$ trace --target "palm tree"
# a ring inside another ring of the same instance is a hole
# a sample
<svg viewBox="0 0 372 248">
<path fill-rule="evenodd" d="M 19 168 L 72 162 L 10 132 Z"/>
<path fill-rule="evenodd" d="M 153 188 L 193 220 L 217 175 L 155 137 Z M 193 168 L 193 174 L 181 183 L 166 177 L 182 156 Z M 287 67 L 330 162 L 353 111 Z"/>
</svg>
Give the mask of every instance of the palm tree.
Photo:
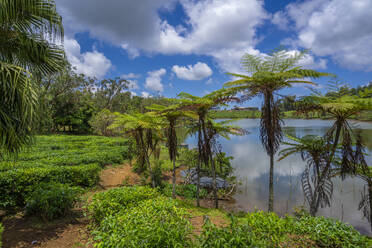
<svg viewBox="0 0 372 248">
<path fill-rule="evenodd" d="M 64 52 L 62 47 L 54 44 L 57 38 L 62 41 L 63 33 L 62 19 L 56 10 L 55 2 L 51 0 L 0 0 L 0 102 L 0 149 L 7 153 L 17 153 L 23 145 L 31 143 L 31 124 L 35 117 L 34 112 L 37 100 L 35 86 L 33 82 L 34 78 L 43 76 L 57 71 L 62 67 L 65 62 Z"/>
<path fill-rule="evenodd" d="M 283 89 L 299 83 L 314 84 L 314 83 L 306 80 L 306 78 L 318 78 L 322 76 L 330 76 L 330 74 L 302 68 L 301 66 L 297 66 L 298 62 L 306 55 L 306 51 L 299 52 L 292 56 L 288 54 L 285 50 L 278 50 L 266 56 L 259 56 L 248 54 L 244 55 L 242 59 L 242 65 L 249 75 L 244 75 L 232 73 L 227 73 L 240 79 L 225 84 L 226 87 L 233 88 L 243 94 L 243 99 L 246 100 L 256 96 L 263 96 L 264 100 L 262 105 L 261 112 L 260 135 L 262 144 L 270 158 L 269 200 L 268 203 L 268 210 L 273 212 L 274 206 L 273 178 L 274 172 L 274 156 L 278 149 L 282 138 L 282 122 L 280 116 L 279 103 L 275 101 L 274 94 Z"/>
<path fill-rule="evenodd" d="M 319 181 L 314 191 L 319 192 L 329 178 L 330 174 L 335 158 L 338 146 L 341 146 L 341 160 L 338 165 L 342 178 L 349 174 L 355 175 L 357 173 L 358 165 L 356 158 L 360 156 L 356 150 L 354 153 L 353 146 L 353 140 L 357 140 L 357 136 L 352 129 L 351 125 L 348 120 L 354 115 L 364 110 L 368 110 L 372 108 L 372 99 L 368 98 L 360 98 L 356 96 L 350 96 L 346 95 L 341 97 L 327 97 L 315 92 L 312 96 L 307 97 L 305 101 L 298 102 L 298 106 L 299 112 L 319 111 L 324 112 L 331 116 L 335 121 L 331 128 L 327 132 L 325 137 L 328 143 L 329 149 L 329 154 L 326 165 L 322 169 L 320 172 Z M 316 199 L 312 199 L 313 203 Z"/>
<path fill-rule="evenodd" d="M 215 203 L 215 207 L 218 208 L 217 186 L 216 181 L 216 170 L 214 161 L 212 158 L 212 153 L 211 142 L 214 136 L 212 128 L 208 130 L 207 123 L 211 128 L 210 122 L 207 117 L 208 113 L 212 108 L 226 103 L 237 99 L 233 96 L 237 92 L 233 89 L 222 89 L 213 92 L 202 97 L 199 97 L 183 92 L 178 95 L 181 99 L 181 105 L 183 109 L 194 111 L 198 118 L 196 125 L 196 131 L 198 138 L 198 154 L 199 152 L 197 167 L 197 206 L 200 206 L 199 196 L 200 188 L 200 172 L 201 162 L 208 166 L 210 161 L 212 166 L 213 188 Z"/>
<path fill-rule="evenodd" d="M 126 135 L 134 139 L 136 143 L 138 159 L 140 163 L 147 164 L 149 171 L 152 185 L 155 189 L 156 183 L 154 175 L 154 171 L 152 167 L 150 162 L 150 158 L 151 154 L 155 151 L 158 143 L 160 139 L 159 137 L 159 133 L 164 123 L 162 117 L 155 117 L 149 113 L 138 113 L 130 115 L 128 114 L 122 114 L 116 113 L 117 117 L 116 117 L 114 122 L 109 128 L 114 129 L 120 130 Z"/>
<path fill-rule="evenodd" d="M 177 140 L 177 134 L 176 130 L 177 122 L 180 118 L 184 117 L 197 118 L 191 111 L 187 111 L 183 110 L 179 104 L 175 104 L 168 106 L 154 104 L 147 108 L 156 112 L 152 113 L 156 119 L 158 115 L 164 117 L 167 123 L 166 136 L 167 140 L 167 144 L 169 155 L 169 157 L 173 164 L 172 175 L 172 197 L 174 198 L 176 197 L 175 193 L 176 177 L 176 160 L 178 147 Z"/>
<path fill-rule="evenodd" d="M 326 181 L 318 191 L 315 190 L 320 182 L 321 172 L 327 164 L 329 153 L 329 147 L 327 141 L 324 137 L 311 135 L 307 135 L 301 138 L 294 137 L 287 135 L 290 141 L 291 142 L 281 142 L 289 147 L 282 149 L 279 153 L 280 157 L 278 161 L 282 160 L 292 154 L 299 153 L 304 161 L 306 161 L 307 165 L 302 175 L 301 180 L 303 191 L 306 199 L 310 207 L 310 215 L 315 216 L 319 207 L 319 203 L 323 207 L 327 205 L 330 206 L 333 189 L 333 184 L 329 176 Z"/>
<path fill-rule="evenodd" d="M 362 210 L 364 216 L 370 224 L 371 230 L 372 232 L 372 167 L 368 166 L 365 160 L 364 155 L 364 147 L 362 142 L 362 138 L 360 133 L 357 134 L 356 144 L 355 155 L 354 154 L 355 162 L 357 167 L 355 175 L 364 181 L 366 185 L 362 194 L 362 198 L 359 204 L 359 210 Z"/>
</svg>

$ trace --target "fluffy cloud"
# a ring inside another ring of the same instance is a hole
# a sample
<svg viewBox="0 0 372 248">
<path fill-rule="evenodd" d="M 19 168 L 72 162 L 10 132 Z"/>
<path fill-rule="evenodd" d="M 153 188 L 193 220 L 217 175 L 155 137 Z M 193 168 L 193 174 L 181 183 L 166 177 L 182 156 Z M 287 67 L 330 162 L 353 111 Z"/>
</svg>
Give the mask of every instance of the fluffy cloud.
<svg viewBox="0 0 372 248">
<path fill-rule="evenodd" d="M 135 79 L 141 77 L 141 76 L 142 75 L 133 73 L 129 73 L 127 74 L 123 74 L 121 77 L 125 79 Z"/>
<path fill-rule="evenodd" d="M 90 77 L 103 78 L 112 66 L 111 61 L 106 58 L 104 54 L 94 50 L 90 52 L 81 53 L 80 46 L 78 42 L 73 39 L 65 38 L 64 45 L 67 57 L 72 66 L 76 68 L 77 73 L 82 73 Z"/>
<path fill-rule="evenodd" d="M 372 48 L 371 44 L 372 38 L 372 23 L 370 20 L 372 5 L 372 1 L 368 0 L 357 0 L 353 1 L 345 0 L 316 0 L 314 1 L 307 1 L 300 3 L 295 3 L 289 4 L 286 8 L 286 14 L 294 23 L 294 27 L 298 32 L 298 38 L 294 40 L 293 44 L 310 49 L 318 56 L 330 56 L 337 62 L 346 68 L 360 70 L 372 71 Z"/>
<path fill-rule="evenodd" d="M 138 82 L 135 80 L 128 80 L 129 84 L 128 85 L 128 89 L 130 90 L 134 90 L 139 89 Z"/>
<path fill-rule="evenodd" d="M 194 65 L 182 66 L 174 65 L 172 69 L 172 71 L 176 74 L 178 78 L 188 80 L 200 80 L 208 77 L 212 75 L 212 71 L 210 67 L 206 64 L 201 62 L 199 62 Z"/>
<path fill-rule="evenodd" d="M 151 97 L 150 93 L 143 91 L 142 93 L 141 91 L 141 96 L 145 98 L 147 98 Z"/>
<path fill-rule="evenodd" d="M 163 90 L 163 85 L 161 81 L 163 75 L 164 76 L 166 73 L 166 69 L 162 68 L 161 69 L 153 71 L 148 72 L 148 76 L 146 79 L 145 88 L 155 91 L 162 92 Z"/>
<path fill-rule="evenodd" d="M 167 21 L 160 18 L 159 11 L 171 11 L 177 0 L 142 0 L 140 4 L 131 0 L 109 0 L 105 1 L 97 0 L 64 0 L 59 5 L 68 30 L 75 32 L 88 31 L 93 37 L 111 42 L 124 48 L 131 57 L 137 57 L 141 51 L 148 53 L 177 54 L 194 54 L 209 55 L 213 57 L 224 71 L 231 70 L 235 71 L 240 67 L 236 67 L 235 58 L 239 61 L 244 52 L 253 49 L 257 42 L 256 29 L 263 21 L 269 17 L 263 7 L 264 2 L 259 0 L 231 0 L 227 1 L 221 0 L 179 0 L 186 16 L 184 25 L 174 26 L 170 25 Z"/>
</svg>

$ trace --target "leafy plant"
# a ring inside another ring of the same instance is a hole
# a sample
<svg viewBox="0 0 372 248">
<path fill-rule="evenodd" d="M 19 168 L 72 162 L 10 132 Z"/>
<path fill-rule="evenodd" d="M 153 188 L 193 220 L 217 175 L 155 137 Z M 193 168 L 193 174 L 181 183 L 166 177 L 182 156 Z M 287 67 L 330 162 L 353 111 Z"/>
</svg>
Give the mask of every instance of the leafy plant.
<svg viewBox="0 0 372 248">
<path fill-rule="evenodd" d="M 277 151 L 282 140 L 282 122 L 280 114 L 279 103 L 273 95 L 280 90 L 291 87 L 295 84 L 301 83 L 310 84 L 315 84 L 307 80 L 307 78 L 318 78 L 324 76 L 330 76 L 330 74 L 315 71 L 315 70 L 304 69 L 298 65 L 299 61 L 306 56 L 306 50 L 292 55 L 285 50 L 277 50 L 266 56 L 245 54 L 242 59 L 242 65 L 249 75 L 229 73 L 239 79 L 225 84 L 225 86 L 234 89 L 243 94 L 242 100 L 248 100 L 256 96 L 263 96 L 263 101 L 261 111 L 260 136 L 261 142 L 270 158 L 269 191 L 268 210 L 274 211 L 274 191 L 273 187 L 274 181 L 274 156 Z"/>
<path fill-rule="evenodd" d="M 94 195 L 91 202 L 88 207 L 88 210 L 91 216 L 96 223 L 100 223 L 104 218 L 108 216 L 113 215 L 119 212 L 123 209 L 129 208 L 130 206 L 134 206 L 140 202 L 145 200 L 157 198 L 161 194 L 155 189 L 143 186 L 134 186 L 132 187 L 125 187 L 113 189 L 103 192 L 98 193 Z"/>
<path fill-rule="evenodd" d="M 0 199 L 0 208 L 7 209 L 11 209 L 17 207 L 23 207 L 25 204 L 25 200 L 28 195 L 34 191 L 38 184 L 43 183 L 51 183 L 56 182 L 75 186 L 90 187 L 94 186 L 99 180 L 99 172 L 101 169 L 98 165 L 94 164 L 77 166 L 67 167 L 36 168 L 36 167 L 15 169 L 0 173 L 0 195 L 5 196 Z"/>
<path fill-rule="evenodd" d="M 196 197 L 196 193 L 197 189 L 196 185 L 190 184 L 183 184 L 179 185 L 176 185 L 175 190 L 176 195 L 184 197 L 188 199 L 195 199 Z M 172 185 L 168 183 L 169 184 L 166 184 L 162 190 L 162 193 L 167 196 L 172 196 Z M 208 193 L 206 189 L 200 189 L 199 196 L 200 198 L 204 198 L 206 197 Z"/>
<path fill-rule="evenodd" d="M 26 199 L 26 213 L 29 215 L 35 215 L 39 216 L 44 220 L 52 220 L 61 217 L 65 216 L 73 207 L 75 203 L 79 200 L 79 193 L 81 193 L 81 189 L 76 187 L 71 187 L 67 185 L 58 183 L 43 183 L 38 186 Z"/>
<path fill-rule="evenodd" d="M 167 248 L 180 247 L 192 247 L 190 236 L 191 227 L 189 222 L 186 218 L 188 214 L 184 209 L 178 207 L 177 202 L 167 197 L 158 197 L 158 198 L 147 200 L 140 203 L 136 206 L 129 209 L 124 207 L 121 211 L 113 215 L 108 216 L 102 220 L 99 227 L 93 232 L 94 238 L 97 242 L 95 247 L 100 248 L 128 247 L 139 248 L 143 247 L 150 248 L 155 248 L 162 247 Z"/>
</svg>

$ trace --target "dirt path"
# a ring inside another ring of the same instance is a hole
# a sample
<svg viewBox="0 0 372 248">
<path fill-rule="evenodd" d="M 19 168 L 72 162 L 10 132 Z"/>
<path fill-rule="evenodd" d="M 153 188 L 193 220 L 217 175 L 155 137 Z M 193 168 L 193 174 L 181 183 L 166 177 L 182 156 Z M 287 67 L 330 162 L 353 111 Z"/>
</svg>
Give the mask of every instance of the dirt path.
<svg viewBox="0 0 372 248">
<path fill-rule="evenodd" d="M 82 209 L 75 209 L 71 215 L 59 220 L 48 223 L 43 222 L 34 217 L 27 217 L 20 214 L 6 219 L 2 222 L 5 228 L 3 235 L 3 248 L 93 248 L 93 246 L 90 242 L 90 237 L 88 227 L 89 221 L 83 214 Z M 110 166 L 101 172 L 101 180 L 100 185 L 105 189 L 117 187 L 125 183 L 132 185 L 140 182 L 140 178 L 136 173 L 132 172 L 132 168 L 128 165 L 121 165 L 119 166 Z"/>
<path fill-rule="evenodd" d="M 47 223 L 41 221 L 34 217 L 27 217 L 20 214 L 6 219 L 2 222 L 5 228 L 3 235 L 3 248 L 93 248 L 88 228 L 89 223 L 89 219 L 85 217 L 81 208 L 73 209 L 73 214 L 62 219 Z M 117 187 L 124 185 L 132 185 L 139 184 L 141 180 L 140 176 L 132 171 L 132 167 L 128 165 L 122 165 L 118 166 L 109 166 L 101 172 L 99 184 L 104 190 Z M 198 214 L 189 219 L 194 228 L 194 234 L 201 234 L 205 216 L 201 214 Z M 223 226 L 227 224 L 227 221 L 219 217 L 213 216 L 209 219 L 218 226 Z M 213 206 L 212 200 L 202 200 L 201 205 L 208 208 Z M 180 172 L 184 167 L 177 168 L 177 183 L 182 183 Z M 166 172 L 164 177 L 171 182 L 171 172 Z M 94 194 L 93 191 L 88 194 Z"/>
</svg>

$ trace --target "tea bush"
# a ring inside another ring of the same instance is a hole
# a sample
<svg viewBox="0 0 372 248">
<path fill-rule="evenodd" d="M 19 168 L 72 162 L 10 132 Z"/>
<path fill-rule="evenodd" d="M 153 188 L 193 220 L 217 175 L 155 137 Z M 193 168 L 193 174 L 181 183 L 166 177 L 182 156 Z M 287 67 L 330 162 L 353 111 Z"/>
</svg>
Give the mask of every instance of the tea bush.
<svg viewBox="0 0 372 248">
<path fill-rule="evenodd" d="M 167 197 L 160 197 L 144 201 L 138 204 L 138 206 L 123 210 L 114 215 L 109 216 L 103 219 L 99 227 L 93 234 L 97 242 L 95 247 L 100 248 L 139 248 L 143 247 L 150 248 L 155 248 L 192 247 L 190 236 L 191 228 L 189 221 L 187 219 L 187 211 L 178 207 L 177 202 Z"/>
<path fill-rule="evenodd" d="M 293 217 L 287 216 L 283 218 L 278 217 L 275 213 L 267 213 L 260 211 L 253 213 L 248 213 L 245 217 L 236 219 L 232 218 L 232 224 L 227 227 L 220 228 L 208 223 L 203 227 L 203 231 L 198 240 L 199 247 L 293 247 L 327 247 L 331 248 L 342 247 L 354 247 L 363 248 L 372 247 L 372 240 L 362 235 L 351 226 L 338 221 L 321 217 L 312 217 L 308 215 L 304 215 L 300 217 Z"/>
<path fill-rule="evenodd" d="M 186 185 L 176 185 L 176 187 L 175 191 L 177 196 L 181 196 L 186 198 L 189 199 L 195 199 L 196 197 L 196 193 L 197 189 L 196 185 L 188 184 Z M 162 188 L 162 193 L 167 196 L 172 196 L 172 184 L 167 183 L 166 185 L 165 183 L 163 190 Z M 201 188 L 199 193 L 199 197 L 201 198 L 205 198 L 207 195 L 207 190 L 203 188 Z"/>
<path fill-rule="evenodd" d="M 55 182 L 67 184 L 72 186 L 91 187 L 97 184 L 99 180 L 99 174 L 100 168 L 106 165 L 123 163 L 125 159 L 130 157 L 130 152 L 129 148 L 132 143 L 131 141 L 123 138 L 112 137 L 112 138 L 96 136 L 51 135 L 49 136 L 36 136 L 36 140 L 34 145 L 23 150 L 16 158 L 12 157 L 1 158 L 0 163 L 0 202 L 0 209 L 12 209 L 24 206 L 27 195 L 33 191 L 36 185 L 43 182 Z"/>
<path fill-rule="evenodd" d="M 143 186 L 135 186 L 131 187 L 124 187 L 113 189 L 98 193 L 94 195 L 91 202 L 88 207 L 88 210 L 95 222 L 97 223 L 101 222 L 103 218 L 117 213 L 124 209 L 137 205 L 139 202 L 150 199 L 153 199 L 160 196 L 160 193 L 155 189 Z"/>
<path fill-rule="evenodd" d="M 79 193 L 81 193 L 81 189 L 76 187 L 71 187 L 67 185 L 58 183 L 43 183 L 38 186 L 26 199 L 26 214 L 31 215 L 35 215 L 40 217 L 44 220 L 52 220 L 64 216 L 72 209 L 75 204 L 79 199 Z"/>
<path fill-rule="evenodd" d="M 7 209 L 18 207 L 23 207 L 25 204 L 25 199 L 35 188 L 38 184 L 43 183 L 57 182 L 72 185 L 70 186 L 92 187 L 99 181 L 99 176 L 100 166 L 96 164 L 67 167 L 58 167 L 40 168 L 36 167 L 15 169 L 0 173 L 0 195 L 3 196 L 0 201 L 0 208 Z"/>
</svg>

